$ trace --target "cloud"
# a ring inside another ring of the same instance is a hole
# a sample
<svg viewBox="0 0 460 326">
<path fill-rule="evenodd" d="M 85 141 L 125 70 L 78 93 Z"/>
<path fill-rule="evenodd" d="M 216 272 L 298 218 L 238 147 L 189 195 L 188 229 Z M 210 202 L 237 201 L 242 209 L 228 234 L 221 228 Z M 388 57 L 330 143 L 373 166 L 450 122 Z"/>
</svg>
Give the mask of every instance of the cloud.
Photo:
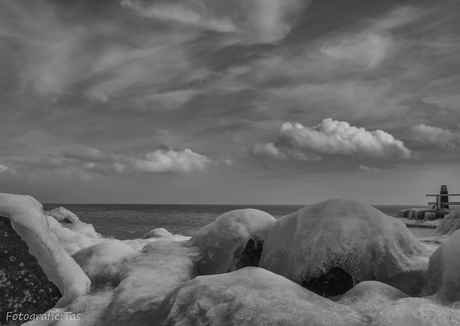
<svg viewBox="0 0 460 326">
<path fill-rule="evenodd" d="M 430 126 L 423 124 L 418 124 L 420 125 L 412 126 L 410 129 L 412 139 L 420 142 L 424 142 L 432 144 L 436 144 L 440 146 L 447 147 L 456 148 L 460 143 L 460 132 L 453 132 L 449 130 L 437 127 Z"/>
<path fill-rule="evenodd" d="M 217 2 L 210 0 L 183 1 L 179 0 L 163 2 L 159 2 L 128 0 L 123 0 L 121 4 L 139 16 L 213 31 L 228 34 L 237 42 L 260 43 L 272 43 L 283 39 L 289 32 L 296 17 L 308 6 L 309 2 L 302 0 L 240 0 L 224 2 Z"/>
<path fill-rule="evenodd" d="M 254 154 L 262 154 L 273 157 L 297 159 L 314 158 L 318 156 L 351 156 L 384 159 L 394 158 L 405 159 L 411 158 L 412 152 L 405 147 L 403 142 L 394 138 L 392 135 L 381 130 L 369 131 L 363 128 L 352 127 L 348 122 L 325 119 L 316 127 L 309 128 L 299 124 L 284 123 L 281 128 L 279 136 L 275 142 L 263 145 L 256 145 L 253 149 Z"/>
<path fill-rule="evenodd" d="M 387 56 L 393 44 L 393 41 L 390 35 L 385 35 L 374 33 L 364 33 L 340 40 L 339 44 L 326 46 L 321 49 L 321 53 L 331 58 L 338 60 L 343 60 L 346 65 L 347 62 L 360 66 L 364 66 L 368 69 L 373 69 L 379 66 Z"/>
<path fill-rule="evenodd" d="M 167 151 L 163 150 L 159 150 L 149 153 L 142 159 L 136 159 L 134 162 L 134 167 L 137 172 L 156 173 L 179 172 L 185 173 L 195 171 L 203 171 L 207 165 L 211 163 L 210 159 L 203 155 L 198 154 L 188 149 L 181 151 L 175 151 L 171 149 Z"/>
<path fill-rule="evenodd" d="M 380 172 L 381 170 L 377 168 L 374 168 L 363 165 L 359 165 L 358 169 L 366 172 Z"/>
<path fill-rule="evenodd" d="M 14 174 L 16 171 L 13 169 L 5 165 L 1 164 L 0 165 L 0 174 L 7 173 Z"/>
</svg>

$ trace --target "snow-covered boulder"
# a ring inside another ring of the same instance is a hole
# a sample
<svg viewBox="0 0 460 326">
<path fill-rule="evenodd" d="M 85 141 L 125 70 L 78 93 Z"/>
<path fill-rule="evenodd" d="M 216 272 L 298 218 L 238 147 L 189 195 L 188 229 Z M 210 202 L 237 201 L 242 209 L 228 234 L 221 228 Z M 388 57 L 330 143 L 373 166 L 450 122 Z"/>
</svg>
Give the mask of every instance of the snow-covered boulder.
<svg viewBox="0 0 460 326">
<path fill-rule="evenodd" d="M 434 294 L 439 301 L 443 303 L 451 303 L 456 301 L 460 301 L 460 230 L 458 230 L 432 254 L 429 260 L 429 267 L 426 274 L 426 283 L 422 295 L 430 295 Z"/>
<path fill-rule="evenodd" d="M 224 213 L 213 222 L 207 225 L 193 235 L 190 240 L 191 244 L 197 247 L 201 252 L 201 256 L 196 265 L 197 271 L 199 275 L 223 273 L 235 270 L 247 243 L 251 239 L 264 239 L 269 227 L 275 223 L 276 219 L 268 213 L 254 209 L 240 209 Z"/>
<path fill-rule="evenodd" d="M 453 326 L 460 325 L 460 310 L 444 306 L 430 300 L 423 298 L 403 298 L 392 303 L 380 307 L 379 313 L 375 315 L 370 326 L 394 326 L 398 325 L 411 326 Z"/>
<path fill-rule="evenodd" d="M 325 201 L 305 207 L 296 212 L 281 218 L 272 226 L 265 241 L 259 266 L 290 279 L 308 288 L 312 282 L 317 283 L 320 278 L 339 277 L 337 284 L 341 284 L 348 273 L 352 281 L 351 286 L 338 294 L 343 293 L 359 281 L 372 280 L 384 281 L 400 273 L 417 270 L 422 271 L 426 270 L 428 261 L 428 254 L 425 248 L 406 227 L 403 223 L 394 218 L 384 214 L 373 207 L 349 200 L 334 199 Z M 328 271 L 334 271 L 331 275 L 327 275 Z"/>
<path fill-rule="evenodd" d="M 31 254 L 36 257 L 39 264 L 45 273 L 48 279 L 56 285 L 63 296 L 57 304 L 58 307 L 66 305 L 75 298 L 89 292 L 90 288 L 90 281 L 79 266 L 60 245 L 54 233 L 50 231 L 48 220 L 43 211 L 42 206 L 38 201 L 29 196 L 6 194 L 0 194 L 0 215 L 9 218 L 13 228 L 27 245 Z"/>
<path fill-rule="evenodd" d="M 354 310 L 346 306 L 332 302 L 305 289 L 283 277 L 257 267 L 247 267 L 230 273 L 215 275 L 200 276 L 181 285 L 169 294 L 153 317 L 151 325 L 171 326 L 178 325 L 226 326 L 235 325 L 247 326 L 270 325 L 296 326 L 301 325 L 320 326 L 362 326 L 367 325 L 366 319 Z"/>
<path fill-rule="evenodd" d="M 142 239 L 157 239 L 172 240 L 179 241 L 188 240 L 191 238 L 189 237 L 170 233 L 170 232 L 163 228 L 156 228 L 151 230 L 142 237 Z"/>
<path fill-rule="evenodd" d="M 68 210 L 63 207 L 59 207 L 45 212 L 45 214 L 52 217 L 58 221 L 58 222 L 65 223 L 76 223 L 80 221 L 78 217 L 75 214 Z"/>
<path fill-rule="evenodd" d="M 434 232 L 433 236 L 452 235 L 456 230 L 460 229 L 460 208 L 453 211 L 444 217 L 436 229 L 435 234 Z"/>
</svg>

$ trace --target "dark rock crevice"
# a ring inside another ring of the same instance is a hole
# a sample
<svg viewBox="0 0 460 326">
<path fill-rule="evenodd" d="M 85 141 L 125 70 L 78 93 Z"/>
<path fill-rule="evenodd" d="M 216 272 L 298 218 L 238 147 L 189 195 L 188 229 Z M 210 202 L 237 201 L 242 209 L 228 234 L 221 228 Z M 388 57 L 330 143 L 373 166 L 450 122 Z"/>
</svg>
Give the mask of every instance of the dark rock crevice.
<svg viewBox="0 0 460 326">
<path fill-rule="evenodd" d="M 250 266 L 254 267 L 258 267 L 263 248 L 263 241 L 260 237 L 256 236 L 253 238 L 249 239 L 236 265 L 236 269 L 239 269 Z"/>
<path fill-rule="evenodd" d="M 315 293 L 324 297 L 330 297 L 345 294 L 348 290 L 352 289 L 355 284 L 352 276 L 343 269 L 339 267 L 333 267 L 327 272 L 317 277 L 310 278 L 308 281 L 304 280 L 301 284 L 301 286 Z"/>
</svg>

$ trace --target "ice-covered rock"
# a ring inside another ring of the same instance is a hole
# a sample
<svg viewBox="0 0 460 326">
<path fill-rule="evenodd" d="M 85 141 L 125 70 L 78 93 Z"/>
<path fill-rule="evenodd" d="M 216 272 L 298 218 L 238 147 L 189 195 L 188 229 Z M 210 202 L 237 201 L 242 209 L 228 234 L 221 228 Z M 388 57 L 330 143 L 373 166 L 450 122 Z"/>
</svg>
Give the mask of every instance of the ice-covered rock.
<svg viewBox="0 0 460 326">
<path fill-rule="evenodd" d="M 119 284 L 122 278 L 122 273 L 124 272 L 123 263 L 128 260 L 139 254 L 135 249 L 121 242 L 115 241 L 107 241 L 80 250 L 72 256 L 92 282 L 92 287 L 97 287 L 109 285 L 115 286 Z"/>
<path fill-rule="evenodd" d="M 17 233 L 12 229 L 10 220 L 4 217 L 0 217 L 0 291 L 1 295 L 0 300 L 0 325 L 7 324 L 7 311 L 11 314 L 37 314 L 47 310 L 53 307 L 61 296 L 55 285 L 49 281 L 34 256 L 29 253 L 27 246 Z"/>
<path fill-rule="evenodd" d="M 450 303 L 460 300 L 460 230 L 458 230 L 432 254 L 429 260 L 429 267 L 426 273 L 426 283 L 422 293 L 424 295 L 430 295 L 434 294 L 439 301 L 443 303 Z"/>
<path fill-rule="evenodd" d="M 191 238 L 189 237 L 170 233 L 170 232 L 163 228 L 156 228 L 151 230 L 142 237 L 142 239 L 153 239 L 151 238 L 158 239 L 163 239 L 179 241 L 188 240 Z"/>
<path fill-rule="evenodd" d="M 35 257 L 50 281 L 56 285 L 63 296 L 56 305 L 61 306 L 65 305 L 75 298 L 89 292 L 90 288 L 90 280 L 84 273 L 78 264 L 68 255 L 60 245 L 55 235 L 50 231 L 49 227 L 48 220 L 43 211 L 41 204 L 33 198 L 29 196 L 16 195 L 10 194 L 0 194 L 0 215 L 9 218 L 13 228 L 27 245 L 31 254 Z"/>
<path fill-rule="evenodd" d="M 275 223 L 276 219 L 268 213 L 254 209 L 240 209 L 225 213 L 220 216 L 213 222 L 207 225 L 193 235 L 190 241 L 193 245 L 200 249 L 202 254 L 200 259 L 196 265 L 197 271 L 199 275 L 223 273 L 235 270 L 248 241 L 252 238 L 255 239 L 264 239 L 269 227 Z"/>
<path fill-rule="evenodd" d="M 457 230 L 460 229 L 460 208 L 453 211 L 444 217 L 441 222 L 436 229 L 435 233 L 433 234 L 434 236 L 451 235 Z"/>
<path fill-rule="evenodd" d="M 265 241 L 259 266 L 290 279 L 297 283 L 309 282 L 313 278 L 318 278 L 335 268 L 349 274 L 355 284 L 359 281 L 372 280 L 385 281 L 398 274 L 404 272 L 417 270 L 422 271 L 426 270 L 428 261 L 426 249 L 407 228 L 404 224 L 395 218 L 386 215 L 372 207 L 349 200 L 334 199 L 307 206 L 296 212 L 280 218 L 270 229 L 269 234 Z"/>
<path fill-rule="evenodd" d="M 366 319 L 354 310 L 344 305 L 338 304 L 319 296 L 280 276 L 263 269 L 255 267 L 247 267 L 230 273 L 215 275 L 200 276 L 181 285 L 168 295 L 152 319 L 151 325 L 166 326 L 181 325 L 224 326 L 237 325 L 246 326 L 271 325 L 296 326 L 300 325 L 323 326 L 362 326 L 367 325 Z"/>
<path fill-rule="evenodd" d="M 76 223 L 80 221 L 78 217 L 75 214 L 68 210 L 63 207 L 59 207 L 45 212 L 46 216 L 51 216 L 59 222 L 64 223 Z"/>
<path fill-rule="evenodd" d="M 393 326 L 397 325 L 412 326 L 453 326 L 460 325 L 460 310 L 444 306 L 424 298 L 403 298 L 391 304 L 388 304 L 381 307 L 379 313 L 375 315 L 370 326 Z"/>
<path fill-rule="evenodd" d="M 49 229 L 56 237 L 59 243 L 64 250 L 70 255 L 72 255 L 78 251 L 84 248 L 89 247 L 106 240 L 101 236 L 95 232 L 93 226 L 79 221 L 74 224 L 62 224 L 60 223 L 52 217 L 48 216 Z M 68 227 L 70 225 L 73 227 Z"/>
</svg>

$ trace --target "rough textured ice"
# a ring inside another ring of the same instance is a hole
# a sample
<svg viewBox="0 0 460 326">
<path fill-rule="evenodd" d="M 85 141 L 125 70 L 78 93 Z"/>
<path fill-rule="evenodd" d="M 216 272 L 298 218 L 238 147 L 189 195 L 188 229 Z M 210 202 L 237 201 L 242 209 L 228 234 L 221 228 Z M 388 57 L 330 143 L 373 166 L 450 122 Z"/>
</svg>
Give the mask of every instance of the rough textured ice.
<svg viewBox="0 0 460 326">
<path fill-rule="evenodd" d="M 333 267 L 340 267 L 352 276 L 354 281 L 375 280 L 384 281 L 400 273 L 415 270 L 426 271 L 428 261 L 426 249 L 407 228 L 403 223 L 392 217 L 385 215 L 373 207 L 349 200 L 334 199 L 307 206 L 296 212 L 281 218 L 272 226 L 265 242 L 259 266 L 284 276 L 300 284 L 305 280 L 324 274 Z"/>
<path fill-rule="evenodd" d="M 365 281 L 358 284 L 353 288 L 344 294 L 337 302 L 348 306 L 359 312 L 370 320 L 374 319 L 386 305 L 393 304 L 397 300 L 409 297 L 408 295 L 389 285 L 376 281 Z"/>
<path fill-rule="evenodd" d="M 73 299 L 89 292 L 90 286 L 90 280 L 83 272 L 76 262 L 67 254 L 59 244 L 57 238 L 50 230 L 48 226 L 48 220 L 43 211 L 41 204 L 33 198 L 29 196 L 6 194 L 0 194 L 0 215 L 9 218 L 14 229 L 28 246 L 30 253 L 35 257 L 50 281 L 52 281 L 59 289 L 63 296 L 56 305 L 61 306 L 68 304 Z"/>
<path fill-rule="evenodd" d="M 460 301 L 460 230 L 458 230 L 432 254 L 429 260 L 429 267 L 426 274 L 426 283 L 422 295 L 430 295 L 434 294 L 439 301 L 443 303 L 451 303 L 455 301 Z"/>
<path fill-rule="evenodd" d="M 424 298 L 406 298 L 398 300 L 392 304 L 390 304 L 383 306 L 378 314 L 374 318 L 370 326 L 439 326 L 455 326 L 460 325 L 460 310 L 446 307 Z"/>
<path fill-rule="evenodd" d="M 170 232 L 163 228 L 155 228 L 150 231 L 141 238 L 144 239 L 150 239 L 154 238 L 155 239 L 163 239 L 179 241 L 188 240 L 191 238 L 189 237 L 170 233 Z"/>
<path fill-rule="evenodd" d="M 170 293 L 161 306 L 151 325 L 165 326 L 180 325 L 225 326 L 236 325 L 246 326 L 271 325 L 296 326 L 300 325 L 319 326 L 362 326 L 367 325 L 366 319 L 351 308 L 331 301 L 319 296 L 280 276 L 260 268 L 254 267 L 247 267 L 237 271 L 221 275 L 201 276 L 185 283 Z"/>
<path fill-rule="evenodd" d="M 452 235 L 456 230 L 460 229 L 460 208 L 453 211 L 444 217 L 436 229 L 435 234 L 434 232 L 433 236 Z"/>
<path fill-rule="evenodd" d="M 225 213 L 220 216 L 213 222 L 204 227 L 193 235 L 190 241 L 195 246 L 200 249 L 202 256 L 196 267 L 199 275 L 204 275 L 222 273 L 228 272 L 236 269 L 236 264 L 242 253 L 248 240 L 257 236 L 263 240 L 268 229 L 277 220 L 268 213 L 255 209 L 240 209 Z"/>
<path fill-rule="evenodd" d="M 45 212 L 46 216 L 51 216 L 59 222 L 64 223 L 76 223 L 80 221 L 78 217 L 73 213 L 66 209 L 62 207 L 59 207 Z"/>
</svg>

